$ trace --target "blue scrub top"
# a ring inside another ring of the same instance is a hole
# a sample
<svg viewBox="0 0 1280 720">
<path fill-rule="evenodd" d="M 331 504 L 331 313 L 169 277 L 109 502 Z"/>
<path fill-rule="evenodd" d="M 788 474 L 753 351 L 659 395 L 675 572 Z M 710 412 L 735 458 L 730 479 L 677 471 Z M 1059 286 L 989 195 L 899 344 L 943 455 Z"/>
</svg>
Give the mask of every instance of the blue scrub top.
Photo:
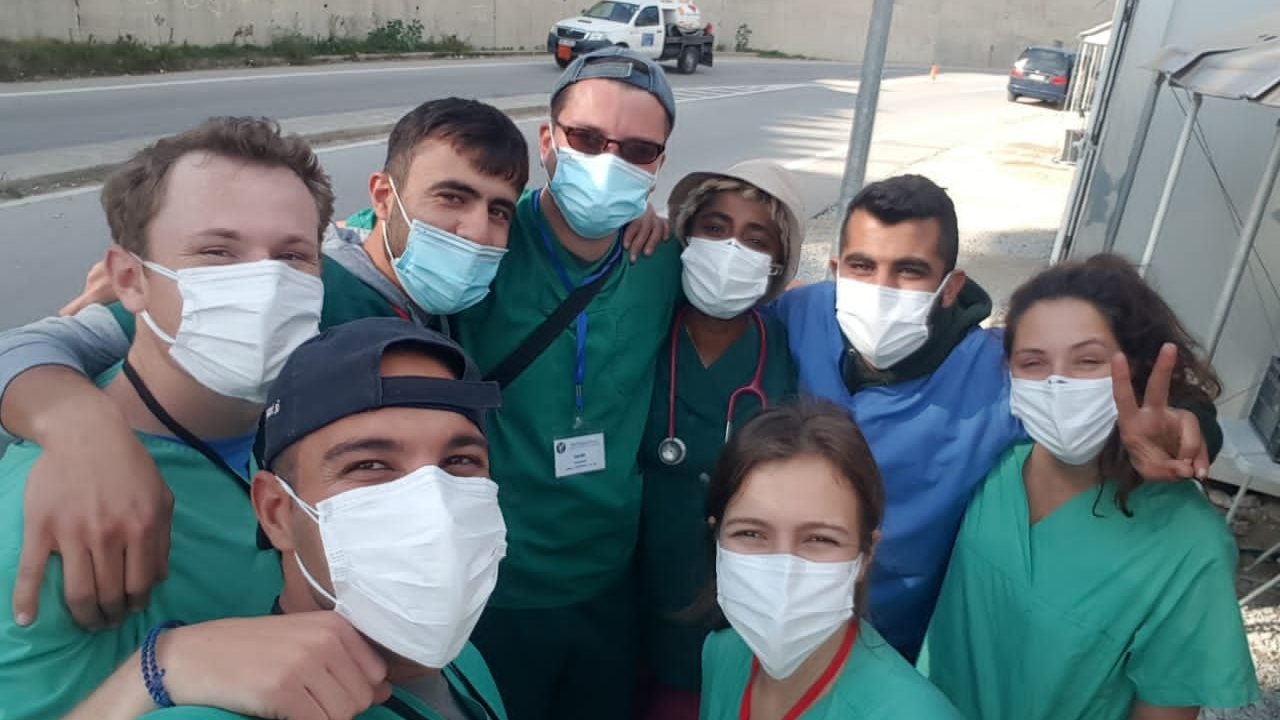
<svg viewBox="0 0 1280 720">
<path fill-rule="evenodd" d="M 893 385 L 867 388 L 851 395 L 840 372 L 845 343 L 835 315 L 835 284 L 829 281 L 789 291 L 774 304 L 773 311 L 787 327 L 791 352 L 798 366 L 800 390 L 846 406 L 861 429 L 878 464 L 886 492 L 886 513 L 872 571 L 870 619 L 883 636 L 908 659 L 914 660 L 931 617 L 963 513 L 975 489 L 1008 447 L 1026 435 L 1009 410 L 1009 381 L 999 332 L 976 328 L 969 332 L 932 374 Z"/>
</svg>

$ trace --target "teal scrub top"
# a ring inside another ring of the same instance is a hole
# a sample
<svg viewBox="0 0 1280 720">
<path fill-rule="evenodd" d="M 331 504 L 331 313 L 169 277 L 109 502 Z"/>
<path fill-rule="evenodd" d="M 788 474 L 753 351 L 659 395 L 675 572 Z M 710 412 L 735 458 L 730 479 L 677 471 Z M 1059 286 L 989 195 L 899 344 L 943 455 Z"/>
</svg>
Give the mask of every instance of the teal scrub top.
<svg viewBox="0 0 1280 720">
<path fill-rule="evenodd" d="M 918 674 L 867 622 L 860 622 L 858 636 L 848 660 L 831 688 L 801 717 L 805 720 L 964 720 L 939 690 Z M 703 653 L 703 686 L 700 720 L 738 720 L 742 698 L 748 682 L 753 655 L 741 637 L 731 628 L 708 635 Z"/>
<path fill-rule="evenodd" d="M 987 720 L 1124 720 L 1137 700 L 1157 707 L 1241 707 L 1258 698 L 1259 690 L 1233 586 L 1237 549 L 1220 513 L 1210 506 L 1191 482 L 1142 484 L 1128 496 L 1129 518 L 1116 507 L 1113 484 L 1076 496 L 1032 527 L 1022 469 L 1033 446 L 1025 443 L 1009 450 L 989 475 L 967 509 L 918 666 L 967 716 Z"/>
<path fill-rule="evenodd" d="M 640 457 L 644 483 L 638 559 L 644 596 L 642 606 L 648 667 L 662 686 L 692 692 L 700 688 L 700 656 L 710 624 L 682 617 L 706 587 L 712 562 L 705 504 L 708 479 L 723 446 L 729 399 L 736 390 L 750 383 L 760 358 L 760 333 L 755 322 L 748 322 L 747 329 L 712 365 L 704 367 L 686 330 L 681 328 L 677 336 L 675 433 L 687 446 L 687 459 L 675 466 L 665 464 L 658 458 L 658 446 L 667 436 L 670 380 L 670 341 L 666 342 L 658 356 L 656 380 Z M 796 394 L 796 373 L 788 348 L 785 328 L 776 320 L 764 316 L 765 352 L 761 384 L 769 405 L 778 405 Z M 743 394 L 736 404 L 732 426 L 739 427 L 762 409 L 755 395 Z"/>
<path fill-rule="evenodd" d="M 500 487 L 499 498 L 508 531 L 508 550 L 490 606 L 510 609 L 563 608 L 598 596 L 630 569 L 637 536 L 641 503 L 641 481 L 637 460 L 654 382 L 654 368 L 661 348 L 665 347 L 680 286 L 679 243 L 668 241 L 634 264 L 624 255 L 587 308 L 582 424 L 575 428 L 576 328 L 572 322 L 525 371 L 503 390 L 503 407 L 489 415 L 487 429 L 492 477 Z M 544 217 L 533 211 L 531 190 L 519 198 L 507 250 L 487 298 L 451 319 L 454 336 L 483 372 L 490 372 L 556 309 L 568 294 L 545 247 L 542 232 L 551 232 Z M 603 433 L 605 469 L 556 478 L 554 452 L 561 439 Z M 576 285 L 600 269 L 606 260 L 587 264 L 569 254 L 552 238 L 552 252 Z"/>
<path fill-rule="evenodd" d="M 36 621 L 26 628 L 16 625 L 9 602 L 0 604 L 0 718 L 11 719 L 63 717 L 88 696 L 139 648 L 151 628 L 170 619 L 194 623 L 226 617 L 260 615 L 269 611 L 282 583 L 278 553 L 257 548 L 257 520 L 246 488 L 219 469 L 196 450 L 176 440 L 138 433 L 138 439 L 152 458 L 174 497 L 168 577 L 152 589 L 148 606 L 141 612 L 131 613 L 116 627 L 90 632 L 76 625 L 64 601 L 64 569 L 61 557 L 53 554 L 45 571 L 39 597 L 39 611 Z M 40 447 L 28 441 L 11 444 L 0 461 L 0 549 L 0 598 L 12 596 L 23 535 L 23 503 L 28 473 L 41 454 Z M 115 368 L 98 379 L 101 386 L 117 374 Z"/>
<path fill-rule="evenodd" d="M 468 643 L 461 654 L 443 673 L 455 700 L 471 720 L 508 720 L 496 686 L 479 651 Z M 445 720 L 442 716 L 428 707 L 416 697 L 398 688 L 393 688 L 393 695 L 414 714 L 402 713 L 386 705 L 376 706 L 356 716 L 354 720 Z M 247 716 L 223 710 L 205 707 L 183 706 L 153 711 L 143 716 L 140 720 L 247 720 Z M 494 713 L 489 714 L 485 705 Z"/>
</svg>

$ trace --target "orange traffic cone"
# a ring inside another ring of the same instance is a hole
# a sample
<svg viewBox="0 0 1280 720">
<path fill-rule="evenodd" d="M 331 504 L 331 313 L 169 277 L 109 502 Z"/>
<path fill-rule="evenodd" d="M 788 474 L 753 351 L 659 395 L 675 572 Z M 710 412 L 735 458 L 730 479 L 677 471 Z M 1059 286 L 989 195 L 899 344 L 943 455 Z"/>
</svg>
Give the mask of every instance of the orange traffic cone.
<svg viewBox="0 0 1280 720">
<path fill-rule="evenodd" d="M 931 65 L 929 76 L 931 80 L 936 80 L 939 73 L 939 66 L 936 64 Z"/>
</svg>

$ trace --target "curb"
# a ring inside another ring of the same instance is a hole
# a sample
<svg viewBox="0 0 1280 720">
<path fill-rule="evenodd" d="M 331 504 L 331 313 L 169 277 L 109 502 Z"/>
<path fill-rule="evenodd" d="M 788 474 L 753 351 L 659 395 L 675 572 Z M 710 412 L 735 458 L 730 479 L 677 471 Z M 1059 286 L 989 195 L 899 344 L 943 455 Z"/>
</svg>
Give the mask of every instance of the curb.
<svg viewBox="0 0 1280 720">
<path fill-rule="evenodd" d="M 0 180 L 0 200 L 16 200 L 32 195 L 81 187 L 101 182 L 123 163 L 111 162 L 9 181 Z M 360 125 L 340 129 L 297 133 L 314 148 L 318 148 L 387 136 L 394 127 L 395 122 L 383 122 L 374 124 Z M 514 120 L 523 120 L 546 114 L 545 104 L 499 108 L 503 113 Z M 140 141 L 139 148 L 152 141 Z"/>
</svg>

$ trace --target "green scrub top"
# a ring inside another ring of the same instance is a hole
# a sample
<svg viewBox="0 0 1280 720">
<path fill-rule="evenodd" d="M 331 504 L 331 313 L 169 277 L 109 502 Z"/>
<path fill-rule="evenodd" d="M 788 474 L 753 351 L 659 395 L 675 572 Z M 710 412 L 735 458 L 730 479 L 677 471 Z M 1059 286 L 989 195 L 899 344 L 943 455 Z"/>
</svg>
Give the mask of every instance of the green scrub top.
<svg viewBox="0 0 1280 720">
<path fill-rule="evenodd" d="M 152 626 L 171 620 L 195 623 L 231 616 L 261 615 L 269 611 L 282 586 L 279 557 L 274 551 L 257 548 L 257 521 L 246 490 L 194 449 L 174 440 L 138 433 L 139 440 L 151 456 L 174 496 L 168 578 L 152 588 L 149 605 L 140 613 L 130 613 L 119 626 L 89 633 L 75 624 L 64 602 L 63 564 L 59 555 L 51 556 L 40 588 L 38 619 L 26 628 L 16 625 L 9 602 L 0 603 L 0 714 L 7 719 L 63 717 L 97 688 L 125 660 L 139 648 Z M 42 450 L 30 441 L 10 445 L 0 462 L 0 547 L 6 548 L 0 559 L 0 598 L 12 596 L 23 535 L 23 502 L 28 474 Z M 117 373 L 114 368 L 99 379 L 100 386 Z"/>
<path fill-rule="evenodd" d="M 964 720 L 941 692 L 918 674 L 867 622 L 860 622 L 859 634 L 849 657 L 834 684 L 802 717 L 806 720 Z M 727 629 L 708 635 L 703 652 L 703 691 L 701 697 L 700 720 L 738 720 L 743 696 L 749 678 L 753 654 L 735 630 Z"/>
<path fill-rule="evenodd" d="M 573 323 L 503 392 L 503 407 L 489 416 L 487 430 L 492 476 L 500 488 L 499 498 L 508 530 L 508 550 L 490 606 L 505 608 L 561 608 L 598 596 L 627 571 L 635 545 L 641 505 L 641 482 L 637 462 L 660 348 L 665 346 L 680 285 L 680 244 L 668 240 L 650 256 L 632 264 L 625 254 L 588 307 L 582 427 L 575 429 L 575 366 L 577 333 Z M 551 232 L 543 217 L 534 215 L 530 190 L 520 198 L 509 237 L 509 247 L 486 299 L 450 320 L 456 338 L 483 371 L 489 372 L 522 342 L 569 295 L 545 249 L 542 231 Z M 555 475 L 554 448 L 559 440 L 595 433 L 605 434 L 605 470 L 559 478 Z M 552 250 L 576 285 L 602 267 L 605 260 L 587 264 L 568 254 L 553 237 Z"/>
<path fill-rule="evenodd" d="M 749 321 L 746 330 L 710 367 L 704 367 L 685 328 L 677 333 L 675 434 L 686 444 L 687 456 L 680 465 L 667 465 L 658 458 L 658 445 L 667 437 L 670 380 L 670 339 L 665 343 L 658 357 L 656 379 L 645 435 L 639 453 L 644 480 L 643 501 L 638 557 L 644 600 L 642 607 L 648 667 L 664 687 L 694 692 L 700 688 L 700 660 L 703 643 L 711 625 L 678 617 L 681 612 L 690 609 L 705 588 L 711 564 L 705 502 L 709 476 L 723 446 L 729 399 L 736 390 L 750 383 L 760 358 L 760 333 L 756 324 Z M 796 371 L 789 352 L 785 328 L 775 319 L 764 317 L 766 351 L 761 381 L 769 405 L 778 405 L 796 394 Z M 736 404 L 733 426 L 738 428 L 761 409 L 755 394 L 742 394 Z"/>
<path fill-rule="evenodd" d="M 1155 706 L 1240 707 L 1260 695 L 1233 585 L 1237 551 L 1221 515 L 1207 503 L 1192 483 L 1144 483 L 1129 495 L 1130 518 L 1123 515 L 1114 502 L 1114 485 L 1105 483 L 1100 492 L 1083 492 L 1031 526 L 1022 469 L 1033 445 L 1024 443 L 1009 450 L 989 474 L 966 512 L 918 665 L 967 716 L 987 720 L 1124 720 L 1137 700 Z"/>
<path fill-rule="evenodd" d="M 443 673 L 456 701 L 471 720 L 508 720 L 496 686 L 479 651 L 468 643 L 461 654 Z M 413 714 L 397 712 L 394 708 L 383 705 L 375 706 L 356 716 L 354 720 L 445 720 L 443 716 L 428 707 L 418 698 L 398 688 L 393 688 L 393 696 L 410 709 Z M 142 716 L 141 720 L 245 720 L 247 716 L 223 710 L 205 707 L 183 706 L 154 711 Z M 486 710 L 485 705 L 494 712 L 491 716 Z"/>
</svg>

